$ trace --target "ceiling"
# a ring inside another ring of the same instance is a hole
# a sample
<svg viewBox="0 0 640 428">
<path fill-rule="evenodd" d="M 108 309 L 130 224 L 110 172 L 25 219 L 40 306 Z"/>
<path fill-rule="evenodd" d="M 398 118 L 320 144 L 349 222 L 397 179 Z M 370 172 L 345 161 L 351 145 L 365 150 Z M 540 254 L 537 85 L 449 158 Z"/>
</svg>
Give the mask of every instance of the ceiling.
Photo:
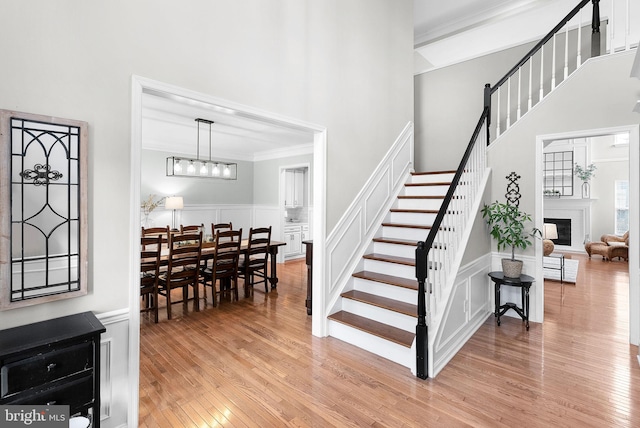
<svg viewBox="0 0 640 428">
<path fill-rule="evenodd" d="M 255 161 L 313 152 L 313 134 L 306 130 L 257 115 L 244 112 L 162 92 L 146 91 L 142 96 L 142 149 L 157 150 L 195 158 L 210 159 L 209 141 L 211 141 L 211 158 L 215 160 L 236 160 Z M 208 124 L 196 122 L 197 118 L 213 121 L 210 137 Z"/>
<path fill-rule="evenodd" d="M 577 0 L 459 0 L 446 2 L 433 0 L 414 0 L 414 24 L 415 70 L 416 74 L 451 65 L 494 52 L 540 39 L 577 5 Z M 590 14 L 585 13 L 582 20 L 590 20 Z"/>
<path fill-rule="evenodd" d="M 198 147 L 198 123 L 194 119 L 199 118 L 213 121 L 211 128 L 211 158 L 253 161 L 313 152 L 313 136 L 310 132 L 255 115 L 251 116 L 212 104 L 159 92 L 148 91 L 142 95 L 142 148 L 149 150 L 158 150 L 182 156 L 209 158 L 209 130 L 206 124 L 200 124 L 200 143 Z M 458 0 L 454 1 L 428 0 L 414 0 L 414 20 L 415 74 L 453 64 L 540 37 L 540 32 L 553 27 L 560 16 L 551 9 L 560 7 L 568 10 L 566 4 L 573 4 L 576 0 Z M 536 22 L 541 29 L 523 30 L 526 26 L 523 22 Z M 506 33 L 510 37 L 494 37 Z"/>
</svg>

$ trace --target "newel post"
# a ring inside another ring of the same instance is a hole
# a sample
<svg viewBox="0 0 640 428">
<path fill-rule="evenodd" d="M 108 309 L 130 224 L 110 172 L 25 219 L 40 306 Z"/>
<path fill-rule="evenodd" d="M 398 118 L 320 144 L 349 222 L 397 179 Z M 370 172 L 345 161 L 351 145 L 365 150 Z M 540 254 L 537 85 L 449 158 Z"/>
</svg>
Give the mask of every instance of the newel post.
<svg viewBox="0 0 640 428">
<path fill-rule="evenodd" d="M 492 96 L 491 88 L 491 84 L 487 83 L 484 88 L 484 106 L 487 110 L 486 126 L 487 134 L 487 146 L 490 142 L 490 135 L 491 113 L 491 94 Z"/>
<path fill-rule="evenodd" d="M 600 56 L 600 21 L 599 0 L 592 0 L 593 5 L 592 24 L 591 50 L 591 56 L 594 57 Z"/>
<path fill-rule="evenodd" d="M 426 323 L 426 311 L 425 284 L 427 277 L 427 254 L 425 242 L 419 241 L 415 252 L 416 258 L 416 277 L 418 281 L 418 308 L 417 306 L 418 323 L 416 327 L 416 376 L 425 380 L 428 376 L 428 327 Z"/>
</svg>

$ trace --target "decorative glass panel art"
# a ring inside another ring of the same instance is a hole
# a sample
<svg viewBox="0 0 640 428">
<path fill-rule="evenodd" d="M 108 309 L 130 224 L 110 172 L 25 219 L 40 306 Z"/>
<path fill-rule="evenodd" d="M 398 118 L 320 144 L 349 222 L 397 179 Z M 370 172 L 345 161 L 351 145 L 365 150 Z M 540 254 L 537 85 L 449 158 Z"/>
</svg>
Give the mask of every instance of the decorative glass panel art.
<svg viewBox="0 0 640 428">
<path fill-rule="evenodd" d="M 0 271 L 1 287 L 0 308 L 6 309 L 86 294 L 87 259 L 86 252 L 86 148 L 87 123 L 81 122 L 0 110 L 2 149 L 3 182 L 0 190 L 2 206 L 1 215 L 2 236 L 9 236 L 11 242 L 1 241 Z"/>
<path fill-rule="evenodd" d="M 573 151 L 563 151 L 559 152 L 543 153 L 544 180 L 543 185 L 544 196 L 547 197 L 573 196 Z"/>
</svg>

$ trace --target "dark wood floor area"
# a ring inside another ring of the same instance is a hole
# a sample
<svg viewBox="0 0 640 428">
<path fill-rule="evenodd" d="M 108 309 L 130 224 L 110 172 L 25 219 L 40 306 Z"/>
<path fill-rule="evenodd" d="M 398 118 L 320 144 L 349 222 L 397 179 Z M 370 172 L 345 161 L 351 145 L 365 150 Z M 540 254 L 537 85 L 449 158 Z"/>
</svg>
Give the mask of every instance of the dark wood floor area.
<svg viewBox="0 0 640 428">
<path fill-rule="evenodd" d="M 559 282 L 546 281 L 545 325 L 532 323 L 528 333 L 519 319 L 506 317 L 498 328 L 492 316 L 435 379 L 423 381 L 414 377 L 407 369 L 332 338 L 318 338 L 311 336 L 311 320 L 304 307 L 306 269 L 303 262 L 288 263 L 279 269 L 279 291 L 265 294 L 257 290 L 253 297 L 235 302 L 224 301 L 215 308 L 209 305 L 199 313 L 182 314 L 182 305 L 174 305 L 174 320 L 166 321 L 166 311 L 161 311 L 161 323 L 155 324 L 144 314 L 141 329 L 140 427 L 281 427 L 285 426 L 350 427 L 462 427 L 640 427 L 640 374 L 636 347 L 628 345 L 628 263 L 573 256 L 581 261 L 576 285 L 567 284 L 562 302 Z"/>
</svg>

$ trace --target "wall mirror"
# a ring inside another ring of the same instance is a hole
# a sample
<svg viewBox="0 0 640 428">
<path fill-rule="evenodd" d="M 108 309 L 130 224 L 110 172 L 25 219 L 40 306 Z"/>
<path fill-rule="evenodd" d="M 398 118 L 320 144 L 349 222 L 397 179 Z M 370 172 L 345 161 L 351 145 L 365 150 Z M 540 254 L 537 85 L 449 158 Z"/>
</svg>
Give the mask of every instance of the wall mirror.
<svg viewBox="0 0 640 428">
<path fill-rule="evenodd" d="M 87 123 L 78 121 L 4 110 L 0 110 L 0 217 L 0 309 L 9 309 L 87 294 Z"/>
<path fill-rule="evenodd" d="M 573 151 L 561 151 L 557 152 L 543 153 L 544 176 L 543 189 L 545 197 L 552 197 L 569 196 L 573 195 Z"/>
</svg>

